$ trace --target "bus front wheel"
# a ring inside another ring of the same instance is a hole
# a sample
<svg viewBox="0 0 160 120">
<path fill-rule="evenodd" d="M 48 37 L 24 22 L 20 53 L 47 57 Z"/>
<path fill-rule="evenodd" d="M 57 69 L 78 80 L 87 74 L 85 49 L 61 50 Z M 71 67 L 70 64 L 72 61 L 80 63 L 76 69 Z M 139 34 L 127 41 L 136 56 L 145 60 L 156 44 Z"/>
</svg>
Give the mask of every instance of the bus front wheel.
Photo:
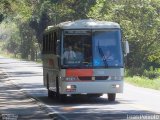
<svg viewBox="0 0 160 120">
<path fill-rule="evenodd" d="M 67 101 L 66 100 L 67 96 L 64 94 L 60 94 L 59 88 L 59 84 L 58 75 L 56 78 L 56 98 L 61 102 Z"/>
<path fill-rule="evenodd" d="M 115 93 L 108 93 L 108 101 L 115 101 L 116 95 Z"/>
</svg>

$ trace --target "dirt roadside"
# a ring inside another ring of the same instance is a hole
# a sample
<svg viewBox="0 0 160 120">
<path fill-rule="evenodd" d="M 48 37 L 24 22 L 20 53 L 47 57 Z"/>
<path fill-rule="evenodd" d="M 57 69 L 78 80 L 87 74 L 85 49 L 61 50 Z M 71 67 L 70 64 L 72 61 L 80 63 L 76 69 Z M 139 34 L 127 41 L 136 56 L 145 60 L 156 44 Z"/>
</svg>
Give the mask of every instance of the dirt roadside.
<svg viewBox="0 0 160 120">
<path fill-rule="evenodd" d="M 11 81 L 7 80 L 7 75 L 2 71 L 0 71 L 0 119 L 5 120 L 51 120 L 54 118 L 51 118 L 45 110 L 40 106 L 37 101 L 33 99 L 28 96 L 15 85 L 14 84 L 13 85 Z"/>
</svg>

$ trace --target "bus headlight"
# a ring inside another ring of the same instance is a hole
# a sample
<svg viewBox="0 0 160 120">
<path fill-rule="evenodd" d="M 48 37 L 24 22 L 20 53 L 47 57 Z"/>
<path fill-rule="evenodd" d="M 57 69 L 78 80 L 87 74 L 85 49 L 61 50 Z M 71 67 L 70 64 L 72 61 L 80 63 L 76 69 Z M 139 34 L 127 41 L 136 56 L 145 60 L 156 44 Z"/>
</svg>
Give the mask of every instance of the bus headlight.
<svg viewBox="0 0 160 120">
<path fill-rule="evenodd" d="M 112 88 L 119 88 L 121 86 L 118 84 L 114 84 L 113 83 Z"/>
<path fill-rule="evenodd" d="M 75 92 L 76 90 L 76 85 L 67 85 L 66 88 L 66 92 Z"/>
<path fill-rule="evenodd" d="M 70 89 L 73 87 L 71 85 L 66 85 L 68 86 L 65 88 Z"/>
</svg>

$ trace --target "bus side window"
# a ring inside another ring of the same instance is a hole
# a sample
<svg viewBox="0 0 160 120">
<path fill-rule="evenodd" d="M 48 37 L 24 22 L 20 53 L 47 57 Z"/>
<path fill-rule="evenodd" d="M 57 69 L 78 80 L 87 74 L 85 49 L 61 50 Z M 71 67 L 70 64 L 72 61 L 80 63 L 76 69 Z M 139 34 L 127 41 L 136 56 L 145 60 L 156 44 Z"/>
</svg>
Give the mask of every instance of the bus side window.
<svg viewBox="0 0 160 120">
<path fill-rule="evenodd" d="M 60 40 L 57 40 L 56 47 L 56 54 L 59 55 L 60 53 Z"/>
<path fill-rule="evenodd" d="M 48 35 L 44 35 L 43 38 L 43 53 L 46 53 L 48 50 Z"/>
<path fill-rule="evenodd" d="M 45 52 L 48 53 L 48 49 L 49 47 L 48 48 L 49 44 L 49 34 L 46 35 L 45 44 Z"/>
<path fill-rule="evenodd" d="M 52 31 L 51 36 L 50 46 L 51 48 L 51 53 L 54 53 L 54 35 Z"/>
<path fill-rule="evenodd" d="M 43 47 L 42 51 L 44 54 L 45 48 L 45 40 L 46 36 L 44 34 L 43 36 Z"/>
<path fill-rule="evenodd" d="M 54 41 L 53 45 L 54 43 L 53 47 L 54 45 L 53 49 L 55 55 L 57 52 L 56 53 L 57 41 L 57 34 L 58 33 L 54 32 L 54 38 L 53 43 Z"/>
<path fill-rule="evenodd" d="M 48 52 L 52 52 L 51 51 L 52 43 L 51 45 L 52 38 L 50 37 L 52 37 L 51 33 L 49 33 L 48 46 L 47 46 L 48 48 Z"/>
</svg>

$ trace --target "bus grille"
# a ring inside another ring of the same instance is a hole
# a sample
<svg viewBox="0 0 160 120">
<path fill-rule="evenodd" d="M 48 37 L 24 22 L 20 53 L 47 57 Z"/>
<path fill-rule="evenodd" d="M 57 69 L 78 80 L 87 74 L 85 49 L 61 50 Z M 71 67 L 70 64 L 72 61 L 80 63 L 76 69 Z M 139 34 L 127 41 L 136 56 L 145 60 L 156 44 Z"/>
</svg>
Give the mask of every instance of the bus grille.
<svg viewBox="0 0 160 120">
<path fill-rule="evenodd" d="M 108 76 L 79 76 L 79 78 L 78 76 L 79 80 L 84 80 L 82 81 L 89 80 L 106 80 L 110 77 Z"/>
</svg>

